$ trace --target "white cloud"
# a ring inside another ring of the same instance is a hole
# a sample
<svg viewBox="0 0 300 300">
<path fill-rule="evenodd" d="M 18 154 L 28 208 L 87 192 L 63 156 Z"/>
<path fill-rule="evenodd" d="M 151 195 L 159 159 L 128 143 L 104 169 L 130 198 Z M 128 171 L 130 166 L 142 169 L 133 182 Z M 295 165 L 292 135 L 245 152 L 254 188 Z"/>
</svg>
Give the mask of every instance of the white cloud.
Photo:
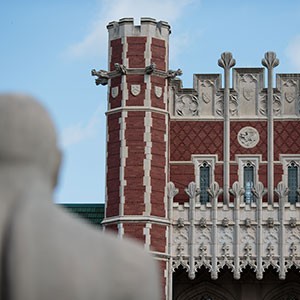
<svg viewBox="0 0 300 300">
<path fill-rule="evenodd" d="M 286 49 L 286 54 L 291 63 L 299 70 L 300 70 L 300 35 L 299 35 L 295 37 L 291 40 L 291 41 Z"/>
<path fill-rule="evenodd" d="M 169 22 L 171 24 L 177 20 L 183 15 L 184 9 L 188 7 L 188 5 L 193 3 L 196 0 L 183 0 L 179 1 L 175 4 L 173 0 L 138 0 L 140 1 L 132 0 L 102 0 L 100 3 L 100 9 L 96 20 L 91 24 L 91 28 L 87 35 L 78 42 L 72 45 L 67 49 L 65 54 L 73 58 L 80 57 L 99 55 L 99 53 L 106 53 L 107 49 L 107 36 L 106 25 L 111 21 L 117 20 L 124 17 L 131 17 L 135 18 L 135 22 L 139 23 L 140 17 L 151 17 Z"/>
<path fill-rule="evenodd" d="M 100 108 L 100 105 L 96 110 L 95 112 L 88 121 L 87 123 L 80 122 L 76 124 L 70 126 L 66 128 L 61 132 L 60 139 L 60 143 L 63 149 L 65 149 L 72 145 L 79 143 L 89 138 L 91 138 L 96 135 L 99 131 L 99 126 L 101 118 L 103 113 Z"/>
</svg>

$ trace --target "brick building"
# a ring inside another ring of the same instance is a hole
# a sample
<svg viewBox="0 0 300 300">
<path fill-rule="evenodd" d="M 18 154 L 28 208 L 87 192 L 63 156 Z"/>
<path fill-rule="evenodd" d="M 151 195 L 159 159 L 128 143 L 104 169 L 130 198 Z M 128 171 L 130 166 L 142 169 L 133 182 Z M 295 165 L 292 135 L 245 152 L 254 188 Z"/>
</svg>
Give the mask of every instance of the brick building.
<svg viewBox="0 0 300 300">
<path fill-rule="evenodd" d="M 273 71 L 279 62 L 274 52 L 267 52 L 262 61 L 262 67 L 252 68 L 234 68 L 235 61 L 231 53 L 224 52 L 217 62 L 224 74 L 224 81 L 221 74 L 195 74 L 193 88 L 183 88 L 178 77 L 182 72 L 169 70 L 168 45 L 170 30 L 168 23 L 142 17 L 140 26 L 135 26 L 132 18 L 126 18 L 108 24 L 109 42 L 109 71 L 91 71 L 97 77 L 96 84 L 108 85 L 107 132 L 107 164 L 106 209 L 103 224 L 106 230 L 113 230 L 121 237 L 133 237 L 139 239 L 147 250 L 151 251 L 161 265 L 161 279 L 164 299 L 210 299 L 214 300 L 249 299 L 300 299 L 300 205 L 299 201 L 300 159 L 300 74 L 276 74 L 276 87 L 273 86 Z"/>
</svg>

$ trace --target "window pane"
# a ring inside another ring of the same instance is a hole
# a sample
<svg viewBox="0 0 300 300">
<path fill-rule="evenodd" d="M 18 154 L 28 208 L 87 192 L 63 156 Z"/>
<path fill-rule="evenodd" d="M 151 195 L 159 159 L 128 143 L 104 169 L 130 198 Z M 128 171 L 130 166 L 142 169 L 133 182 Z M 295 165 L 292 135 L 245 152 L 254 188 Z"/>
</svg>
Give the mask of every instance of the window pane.
<svg viewBox="0 0 300 300">
<path fill-rule="evenodd" d="M 298 166 L 293 163 L 288 167 L 288 189 L 289 187 L 288 201 L 293 204 L 298 201 L 297 188 L 298 190 Z"/>
<path fill-rule="evenodd" d="M 245 190 L 244 199 L 246 203 L 251 203 L 253 200 L 253 196 L 252 189 L 254 185 L 254 167 L 249 164 L 247 164 L 244 168 L 244 188 Z"/>
<path fill-rule="evenodd" d="M 200 168 L 200 203 L 204 204 L 208 202 L 209 200 L 209 195 L 207 191 L 210 185 L 210 166 L 206 163 L 204 163 Z"/>
</svg>

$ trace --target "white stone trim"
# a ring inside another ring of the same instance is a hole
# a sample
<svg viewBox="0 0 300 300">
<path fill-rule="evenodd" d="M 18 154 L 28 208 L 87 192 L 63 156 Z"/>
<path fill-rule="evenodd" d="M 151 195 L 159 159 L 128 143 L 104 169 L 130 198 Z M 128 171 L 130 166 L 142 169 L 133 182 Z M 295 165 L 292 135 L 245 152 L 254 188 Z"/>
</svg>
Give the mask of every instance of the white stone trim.
<svg viewBox="0 0 300 300">
<path fill-rule="evenodd" d="M 126 106 L 128 107 L 124 107 L 116 108 L 112 109 L 106 112 L 106 116 L 107 115 L 122 111 L 147 111 L 159 113 L 164 114 L 166 114 L 166 110 L 165 110 L 158 108 L 151 107 L 137 106 Z"/>
<path fill-rule="evenodd" d="M 124 216 L 124 209 L 125 199 L 124 188 L 127 184 L 127 182 L 125 179 L 125 174 L 126 160 L 128 156 L 128 148 L 126 145 L 125 133 L 126 131 L 126 119 L 128 115 L 127 111 L 122 111 L 121 118 L 119 118 L 120 130 L 120 136 L 119 138 L 121 142 L 120 157 L 120 176 L 119 174 L 120 182 L 120 189 L 119 193 L 120 197 L 119 212 L 120 216 Z"/>
<path fill-rule="evenodd" d="M 124 223 L 141 222 L 149 222 L 160 225 L 168 225 L 172 224 L 172 220 L 170 220 L 166 218 L 157 217 L 149 216 L 131 215 L 128 215 L 124 216 L 119 216 L 109 217 L 103 220 L 102 224 L 104 225 L 113 224 L 120 222 Z"/>
<path fill-rule="evenodd" d="M 124 230 L 123 223 L 119 223 L 117 224 L 118 230 L 118 238 L 123 239 L 124 235 Z"/>
<path fill-rule="evenodd" d="M 144 249 L 148 251 L 150 250 L 151 240 L 151 236 L 150 231 L 152 227 L 152 224 L 150 223 L 146 223 L 144 229 L 143 228 L 143 233 L 145 237 L 145 240 Z"/>
</svg>

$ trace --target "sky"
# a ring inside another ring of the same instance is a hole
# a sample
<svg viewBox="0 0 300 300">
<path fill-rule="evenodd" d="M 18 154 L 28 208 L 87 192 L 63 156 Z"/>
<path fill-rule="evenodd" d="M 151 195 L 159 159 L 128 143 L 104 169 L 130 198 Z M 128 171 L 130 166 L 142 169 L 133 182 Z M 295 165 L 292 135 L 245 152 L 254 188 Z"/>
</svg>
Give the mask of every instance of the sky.
<svg viewBox="0 0 300 300">
<path fill-rule="evenodd" d="M 108 47 L 106 25 L 111 21 L 116 21 L 123 17 L 134 17 L 137 25 L 141 17 L 150 17 L 169 22 L 172 32 L 170 39 L 170 69 L 183 69 L 182 79 L 184 87 L 192 87 L 193 73 L 222 73 L 222 69 L 216 65 L 222 52 L 231 51 L 236 61 L 236 67 L 261 67 L 261 61 L 266 51 L 275 51 L 281 63 L 275 70 L 276 73 L 300 73 L 300 1 L 296 0 L 235 0 L 96 0 L 2 0 L 0 6 L 0 92 L 20 92 L 33 95 L 46 107 L 54 121 L 59 139 L 59 144 L 63 154 L 63 161 L 59 182 L 54 195 L 54 201 L 60 203 L 103 203 L 105 199 L 106 108 L 107 104 L 107 87 L 96 86 L 90 74 L 91 69 L 107 69 L 107 51 Z"/>
</svg>

